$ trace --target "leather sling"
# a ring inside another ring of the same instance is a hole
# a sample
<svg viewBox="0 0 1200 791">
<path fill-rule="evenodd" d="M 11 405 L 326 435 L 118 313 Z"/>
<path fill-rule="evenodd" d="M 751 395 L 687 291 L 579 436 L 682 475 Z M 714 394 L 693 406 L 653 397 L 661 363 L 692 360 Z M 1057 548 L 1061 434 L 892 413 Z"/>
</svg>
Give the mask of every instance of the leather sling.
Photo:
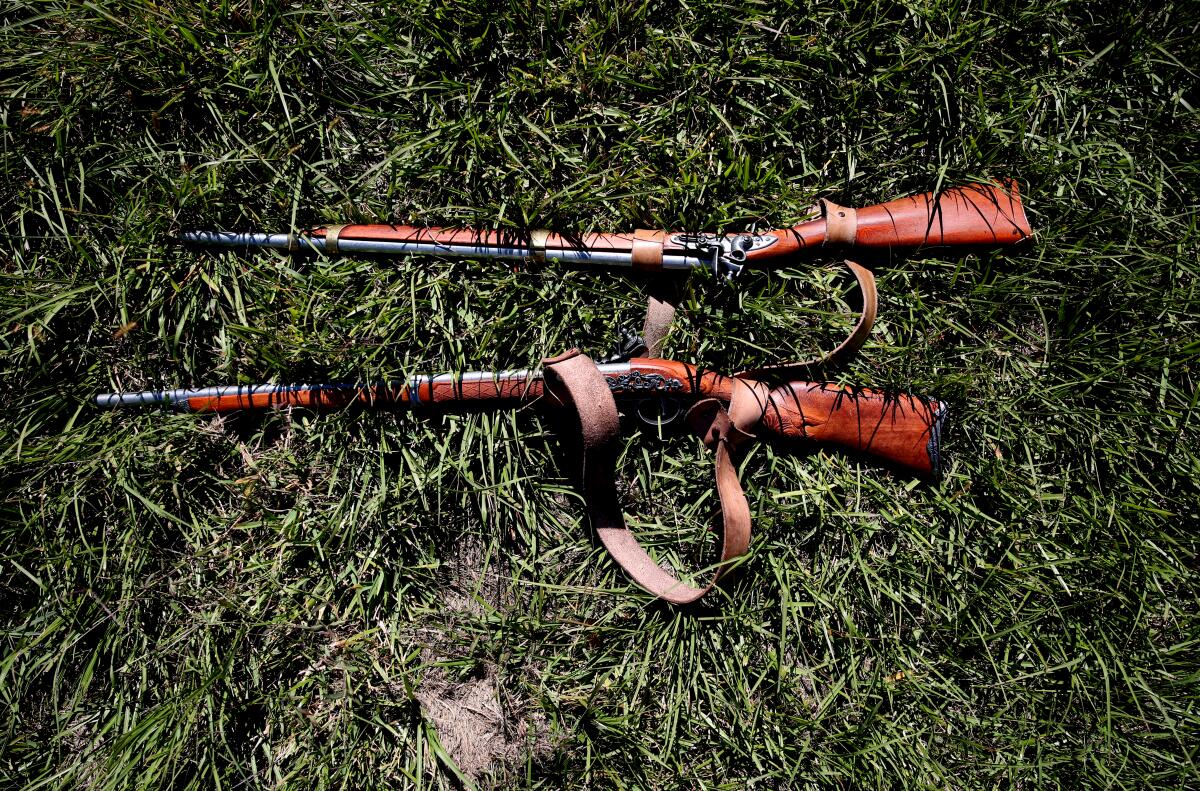
<svg viewBox="0 0 1200 791">
<path fill-rule="evenodd" d="M 793 378 L 814 369 L 840 364 L 853 355 L 867 341 L 876 319 L 878 308 L 878 295 L 875 277 L 870 270 L 858 263 L 847 259 L 843 263 L 854 277 L 862 297 L 863 306 L 857 322 L 845 339 L 830 352 L 804 361 L 785 361 L 737 373 L 736 376 L 744 378 Z M 651 280 L 646 314 L 643 325 L 642 336 L 649 357 L 660 357 L 664 340 L 673 322 L 679 300 L 677 283 L 671 278 L 659 277 Z"/>
<path fill-rule="evenodd" d="M 793 378 L 813 369 L 840 364 L 857 352 L 869 336 L 878 313 L 878 293 L 873 273 L 857 262 L 847 259 L 843 262 L 855 279 L 862 297 L 863 306 L 856 325 L 842 342 L 828 353 L 805 361 L 786 361 L 737 373 L 737 377 L 778 379 Z M 678 301 L 677 284 L 671 279 L 659 277 L 651 281 L 642 335 L 649 357 L 660 357 L 663 343 L 675 316 Z M 825 245 L 853 245 L 857 239 L 858 222 L 856 210 L 821 198 L 817 208 L 826 220 Z M 634 235 L 632 255 L 634 269 L 648 273 L 661 271 L 665 234 L 660 231 L 637 230 Z"/>
<path fill-rule="evenodd" d="M 728 408 L 714 398 L 696 403 L 688 413 L 688 422 L 715 455 L 714 471 L 721 509 L 721 557 L 704 587 L 691 586 L 660 567 L 640 544 L 625 523 L 615 484 L 615 464 L 620 449 L 618 408 L 606 381 L 592 360 L 573 349 L 557 357 L 545 360 L 545 375 L 578 419 L 581 436 L 583 494 L 588 513 L 599 539 L 619 565 L 642 588 L 672 604 L 689 604 L 703 597 L 749 548 L 751 528 L 750 509 L 737 475 L 734 453 L 737 447 L 756 438 L 750 431 L 761 419 L 766 408 L 768 388 L 762 383 L 737 380 Z"/>
<path fill-rule="evenodd" d="M 869 336 L 877 317 L 878 303 L 878 294 L 874 275 L 868 268 L 848 259 L 842 262 L 854 276 L 862 296 L 863 306 L 857 322 L 845 339 L 830 352 L 804 361 L 792 361 L 770 364 L 739 372 L 734 375 L 740 378 L 776 380 L 797 378 L 812 370 L 840 364 L 854 355 L 862 346 Z"/>
</svg>

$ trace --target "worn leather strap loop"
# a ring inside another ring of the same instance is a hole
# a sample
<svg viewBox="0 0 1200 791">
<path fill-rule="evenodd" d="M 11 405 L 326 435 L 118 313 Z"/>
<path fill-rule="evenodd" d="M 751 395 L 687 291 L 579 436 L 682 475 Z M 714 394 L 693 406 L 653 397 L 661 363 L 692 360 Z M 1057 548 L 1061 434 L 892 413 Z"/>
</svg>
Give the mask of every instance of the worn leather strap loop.
<svg viewBox="0 0 1200 791">
<path fill-rule="evenodd" d="M 826 230 L 824 244 L 854 245 L 857 237 L 857 211 L 853 208 L 841 206 L 826 199 L 820 199 L 820 206 L 826 221 Z"/>
<path fill-rule="evenodd" d="M 789 361 L 763 366 L 738 373 L 736 377 L 748 379 L 769 378 L 795 378 L 814 369 L 839 365 L 854 355 L 868 339 L 877 317 L 878 309 L 878 294 L 876 281 L 872 272 L 861 264 L 847 259 L 844 264 L 856 280 L 862 299 L 862 309 L 857 322 L 845 339 L 829 353 L 804 361 Z M 674 319 L 677 300 L 677 283 L 659 277 L 651 285 L 642 335 L 651 358 L 661 355 L 662 344 Z"/>
<path fill-rule="evenodd" d="M 713 448 L 722 440 L 727 440 L 735 447 L 757 439 L 753 431 L 762 418 L 769 402 L 769 387 L 763 383 L 740 379 L 734 379 L 733 391 L 727 408 L 718 399 L 705 399 L 694 405 L 687 415 L 688 424 L 708 447 Z"/>
<path fill-rule="evenodd" d="M 762 378 L 772 379 L 799 378 L 815 369 L 841 364 L 856 353 L 869 337 L 877 316 L 878 306 L 878 293 L 874 275 L 870 270 L 858 263 L 847 259 L 843 262 L 855 278 L 862 298 L 863 306 L 858 321 L 848 335 L 840 344 L 827 354 L 804 361 L 773 364 L 735 373 L 735 377 L 754 380 Z"/>
<path fill-rule="evenodd" d="M 324 251 L 326 255 L 331 256 L 339 254 L 339 238 L 341 233 L 346 226 L 344 225 L 336 225 L 332 226 L 327 226 L 325 230 L 324 243 Z"/>
<path fill-rule="evenodd" d="M 632 267 L 637 271 L 651 273 L 661 272 L 663 263 L 663 255 L 665 235 L 664 231 L 644 230 L 635 230 L 631 250 Z"/>
<path fill-rule="evenodd" d="M 749 546 L 751 523 L 750 508 L 738 479 L 732 453 L 737 444 L 753 437 L 748 430 L 761 418 L 766 402 L 766 387 L 758 383 L 737 382 L 728 412 L 713 400 L 702 402 L 711 419 L 699 421 L 705 443 L 715 448 L 715 479 L 722 510 L 721 558 L 709 583 L 702 587 L 690 586 L 660 567 L 644 549 L 626 525 L 615 486 L 615 463 L 619 450 L 619 421 L 615 401 L 603 375 L 591 360 L 574 350 L 546 361 L 546 378 L 579 419 L 582 439 L 584 495 L 591 520 L 599 538 L 615 560 L 639 586 L 673 604 L 691 604 L 706 594 Z"/>
<path fill-rule="evenodd" d="M 679 285 L 676 278 L 663 275 L 651 279 L 648 289 L 647 310 L 642 329 L 642 338 L 647 348 L 646 357 L 660 357 L 664 340 L 674 320 L 679 298 Z"/>
<path fill-rule="evenodd" d="M 738 373 L 737 377 L 755 379 L 762 377 L 777 378 L 799 376 L 813 369 L 840 364 L 857 352 L 869 336 L 877 317 L 878 307 L 878 291 L 873 273 L 861 264 L 847 259 L 844 263 L 856 280 L 862 299 L 863 306 L 857 322 L 844 341 L 827 354 L 804 361 L 788 361 L 760 367 Z M 676 284 L 658 278 L 651 287 L 642 332 L 649 356 L 659 356 L 662 345 L 676 314 Z M 826 219 L 825 245 L 852 245 L 856 243 L 858 223 L 856 209 L 838 205 L 826 199 L 820 199 L 819 209 Z M 661 271 L 665 235 L 662 231 L 635 231 L 632 249 L 633 266 L 636 270 L 650 272 Z"/>
<path fill-rule="evenodd" d="M 857 322 L 845 339 L 827 354 L 804 361 L 787 361 L 738 372 L 735 376 L 742 379 L 785 379 L 800 378 L 813 370 L 842 364 L 859 350 L 870 336 L 878 314 L 878 292 L 875 278 L 871 270 L 856 262 L 846 259 L 843 263 L 856 280 L 862 299 L 862 309 Z M 660 356 L 663 341 L 674 319 L 677 298 L 677 284 L 659 277 L 651 286 L 642 336 L 650 357 Z"/>
</svg>

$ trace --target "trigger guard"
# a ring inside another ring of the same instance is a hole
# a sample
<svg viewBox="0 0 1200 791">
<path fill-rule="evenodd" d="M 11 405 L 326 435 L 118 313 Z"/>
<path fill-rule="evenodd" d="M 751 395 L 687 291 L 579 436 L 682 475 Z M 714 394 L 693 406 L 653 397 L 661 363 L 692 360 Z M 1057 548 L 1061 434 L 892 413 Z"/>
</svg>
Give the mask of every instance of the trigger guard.
<svg viewBox="0 0 1200 791">
<path fill-rule="evenodd" d="M 683 414 L 684 410 L 678 399 L 670 398 L 659 398 L 655 399 L 643 399 L 637 402 L 634 411 L 639 420 L 650 427 L 657 427 L 671 424 Z M 655 414 L 647 414 L 645 410 L 647 404 L 661 405 L 665 407 L 668 403 L 674 410 L 668 415 L 664 409 Z"/>
</svg>

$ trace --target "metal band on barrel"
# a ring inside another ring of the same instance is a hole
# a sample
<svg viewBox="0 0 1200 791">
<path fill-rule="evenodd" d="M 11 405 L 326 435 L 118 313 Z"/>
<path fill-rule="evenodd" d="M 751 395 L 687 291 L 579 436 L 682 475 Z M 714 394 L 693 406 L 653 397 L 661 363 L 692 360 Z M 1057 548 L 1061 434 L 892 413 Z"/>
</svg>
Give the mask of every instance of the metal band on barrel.
<svg viewBox="0 0 1200 791">
<path fill-rule="evenodd" d="M 339 237 L 346 225 L 336 225 L 325 228 L 324 249 L 325 255 L 335 255 L 339 253 Z"/>
<path fill-rule="evenodd" d="M 545 229 L 538 229 L 530 232 L 529 245 L 529 257 L 533 260 L 539 263 L 544 263 L 546 259 L 546 254 L 547 242 L 551 232 Z"/>
</svg>

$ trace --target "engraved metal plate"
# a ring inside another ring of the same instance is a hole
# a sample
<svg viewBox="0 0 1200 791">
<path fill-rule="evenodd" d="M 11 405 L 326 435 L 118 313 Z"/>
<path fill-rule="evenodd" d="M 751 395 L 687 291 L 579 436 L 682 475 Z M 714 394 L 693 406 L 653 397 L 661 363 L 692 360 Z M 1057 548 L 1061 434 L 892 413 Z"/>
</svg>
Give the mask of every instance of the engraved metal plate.
<svg viewBox="0 0 1200 791">
<path fill-rule="evenodd" d="M 675 392 L 683 390 L 684 386 L 682 381 L 673 377 L 667 377 L 657 373 L 647 374 L 637 371 L 631 371 L 620 375 L 606 378 L 610 390 L 617 392 L 640 392 L 644 393 L 659 392 Z"/>
<path fill-rule="evenodd" d="M 706 248 L 716 246 L 726 248 L 732 245 L 732 240 L 738 240 L 740 249 L 748 252 L 760 250 L 771 246 L 778 241 L 778 237 L 770 234 L 754 234 L 750 233 L 723 235 L 699 233 L 680 233 L 672 236 L 670 240 L 673 244 L 682 247 L 697 247 Z"/>
</svg>

